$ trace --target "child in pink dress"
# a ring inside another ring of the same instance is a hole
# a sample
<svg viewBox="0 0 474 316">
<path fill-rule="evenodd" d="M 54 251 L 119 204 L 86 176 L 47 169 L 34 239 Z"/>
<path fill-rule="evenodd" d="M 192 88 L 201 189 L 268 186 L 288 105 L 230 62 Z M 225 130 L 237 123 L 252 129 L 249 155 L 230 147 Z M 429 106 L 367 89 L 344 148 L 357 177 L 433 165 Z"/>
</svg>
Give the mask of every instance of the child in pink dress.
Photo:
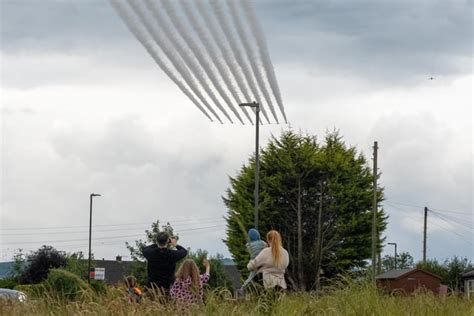
<svg viewBox="0 0 474 316">
<path fill-rule="evenodd" d="M 171 297 L 180 305 L 186 305 L 194 303 L 203 303 L 203 285 L 209 281 L 210 275 L 210 264 L 205 258 L 203 262 L 206 269 L 205 273 L 200 275 L 199 270 L 193 259 L 186 259 L 179 268 L 176 274 L 176 279 L 170 290 Z"/>
</svg>

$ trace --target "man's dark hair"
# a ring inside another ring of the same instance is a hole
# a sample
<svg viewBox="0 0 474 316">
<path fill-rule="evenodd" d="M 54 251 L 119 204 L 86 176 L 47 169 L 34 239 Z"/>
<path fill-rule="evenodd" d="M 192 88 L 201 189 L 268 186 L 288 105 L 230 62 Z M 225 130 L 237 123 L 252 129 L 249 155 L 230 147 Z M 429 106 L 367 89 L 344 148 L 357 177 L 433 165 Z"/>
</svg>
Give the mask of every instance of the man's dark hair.
<svg viewBox="0 0 474 316">
<path fill-rule="evenodd" d="M 168 242 L 169 241 L 169 237 L 168 233 L 164 232 L 159 232 L 157 236 L 157 241 L 158 245 L 163 246 L 165 246 Z"/>
</svg>

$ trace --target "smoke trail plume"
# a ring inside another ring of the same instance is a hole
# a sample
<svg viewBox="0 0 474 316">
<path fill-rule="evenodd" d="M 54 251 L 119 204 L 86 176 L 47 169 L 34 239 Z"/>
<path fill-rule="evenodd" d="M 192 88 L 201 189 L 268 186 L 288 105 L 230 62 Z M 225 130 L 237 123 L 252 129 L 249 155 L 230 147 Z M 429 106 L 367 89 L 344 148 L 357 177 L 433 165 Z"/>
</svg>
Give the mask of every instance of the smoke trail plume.
<svg viewBox="0 0 474 316">
<path fill-rule="evenodd" d="M 204 27 L 198 22 L 197 18 L 194 14 L 193 9 L 189 1 L 179 1 L 185 13 L 187 18 L 199 37 L 211 59 L 214 61 L 217 68 L 228 89 L 231 93 L 236 103 L 238 104 L 242 103 L 241 99 L 235 86 L 231 79 L 231 76 L 229 70 L 223 62 L 221 57 L 218 52 L 215 45 L 213 45 L 212 39 L 207 33 Z M 249 121 L 253 124 L 252 120 L 248 112 L 246 107 L 242 107 L 244 113 Z M 221 51 L 223 57 L 227 61 L 225 54 Z M 217 47 L 219 47 L 219 41 L 215 41 L 217 42 Z"/>
<path fill-rule="evenodd" d="M 160 8 L 156 7 L 156 3 L 152 1 L 146 1 L 145 4 L 152 14 L 159 26 L 164 31 L 163 33 L 167 39 L 171 42 L 174 48 L 185 62 L 203 88 L 222 113 L 226 116 L 229 121 L 233 123 L 232 119 L 217 98 L 207 82 L 200 66 L 194 57 L 180 41 L 171 27 L 165 20 Z M 136 12 L 140 11 L 142 21 L 150 23 L 143 9 L 133 0 L 127 0 L 128 2 Z M 151 25 L 152 30 L 157 31 Z"/>
<path fill-rule="evenodd" d="M 241 42 L 242 42 L 245 51 L 251 66 L 253 72 L 260 88 L 264 96 L 272 114 L 278 124 L 278 117 L 275 111 L 272 100 L 268 92 L 266 84 L 262 74 L 261 68 L 256 64 L 255 60 L 257 60 L 253 49 L 249 39 L 245 31 L 241 21 L 238 14 L 235 2 L 231 1 L 226 1 L 228 7 L 235 26 Z"/>
<path fill-rule="evenodd" d="M 180 19 L 176 13 L 174 8 L 170 1 L 166 0 L 162 0 L 161 3 L 169 19 L 172 23 L 190 50 L 194 55 L 212 83 L 222 98 L 231 110 L 236 116 L 243 125 L 244 123 L 238 112 L 224 89 L 222 88 L 221 83 L 218 79 L 212 65 L 208 60 L 202 51 L 201 47 L 197 43 L 192 35 L 190 35 L 185 25 L 181 23 Z M 146 0 L 149 5 L 152 0 Z M 203 42 L 203 44 L 208 45 L 207 43 Z M 216 67 L 218 63 L 216 59 Z"/>
<path fill-rule="evenodd" d="M 130 14 L 120 1 L 116 0 L 110 0 L 109 2 L 121 18 L 127 27 L 130 31 L 144 47 L 146 50 L 158 65 L 178 87 L 196 106 L 202 113 L 212 121 L 214 120 L 210 116 L 196 99 L 192 93 L 180 79 L 176 75 L 171 68 L 167 66 L 163 59 L 159 54 L 153 47 L 151 40 L 144 30 L 138 26 L 136 19 Z M 221 123 L 219 117 L 217 117 Z"/>
<path fill-rule="evenodd" d="M 244 76 L 236 62 L 236 59 L 233 52 L 230 47 L 230 44 L 227 38 L 222 34 L 222 30 L 212 17 L 208 12 L 206 7 L 203 5 L 203 1 L 197 1 L 193 3 L 195 4 L 202 19 L 225 60 L 226 64 L 238 85 L 240 90 L 245 98 L 246 102 L 249 102 L 253 99 L 250 95 L 249 90 L 245 82 Z M 182 1 L 180 2 L 184 4 L 188 2 Z M 244 106 L 244 110 L 247 114 L 247 110 Z"/>
<path fill-rule="evenodd" d="M 251 4 L 250 0 L 243 0 L 241 2 L 243 6 L 244 12 L 250 24 L 254 34 L 263 64 L 264 68 L 272 90 L 278 105 L 282 114 L 284 118 L 285 122 L 287 122 L 287 120 L 278 84 L 270 57 L 267 45 L 262 28 L 256 16 Z"/>
<path fill-rule="evenodd" d="M 230 44 L 238 63 L 241 67 L 248 84 L 257 101 L 261 106 L 262 113 L 269 124 L 270 121 L 266 112 L 265 107 L 262 103 L 260 98 L 260 94 L 256 88 L 256 84 L 249 68 L 249 67 L 241 53 L 240 49 L 234 36 L 233 36 L 231 28 L 220 5 L 218 1 L 214 0 L 211 0 L 210 3 L 214 13 L 218 20 L 220 25 Z"/>
</svg>

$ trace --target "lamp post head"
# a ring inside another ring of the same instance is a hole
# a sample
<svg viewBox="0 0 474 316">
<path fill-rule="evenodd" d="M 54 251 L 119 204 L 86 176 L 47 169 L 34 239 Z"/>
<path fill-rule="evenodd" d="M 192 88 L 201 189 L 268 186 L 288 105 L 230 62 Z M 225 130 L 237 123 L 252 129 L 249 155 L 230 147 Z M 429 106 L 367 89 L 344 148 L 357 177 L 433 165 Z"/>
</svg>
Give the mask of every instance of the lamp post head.
<svg viewBox="0 0 474 316">
<path fill-rule="evenodd" d="M 388 245 L 392 245 L 396 246 L 397 244 L 398 243 L 390 242 L 389 241 Z"/>
<path fill-rule="evenodd" d="M 255 102 L 247 103 L 240 103 L 239 106 L 242 107 L 248 106 L 249 107 L 257 108 L 259 107 L 259 103 L 258 103 L 254 101 Z"/>
<path fill-rule="evenodd" d="M 101 194 L 91 193 L 91 195 L 90 193 L 91 197 L 95 197 L 98 196 L 96 197 L 101 196 Z"/>
</svg>

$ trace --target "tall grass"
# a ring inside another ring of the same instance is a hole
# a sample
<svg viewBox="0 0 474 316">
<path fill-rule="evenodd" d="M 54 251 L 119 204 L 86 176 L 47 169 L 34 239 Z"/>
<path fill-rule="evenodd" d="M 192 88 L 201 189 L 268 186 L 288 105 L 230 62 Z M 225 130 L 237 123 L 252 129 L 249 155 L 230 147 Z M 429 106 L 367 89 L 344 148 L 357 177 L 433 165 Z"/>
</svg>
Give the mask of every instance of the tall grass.
<svg viewBox="0 0 474 316">
<path fill-rule="evenodd" d="M 233 299 L 227 290 L 214 290 L 206 293 L 205 304 L 192 307 L 185 312 L 190 315 L 444 315 L 474 315 L 474 300 L 470 300 L 458 295 L 450 295 L 444 298 L 438 297 L 429 292 L 420 292 L 407 296 L 382 294 L 379 290 L 369 283 L 357 283 L 341 281 L 318 296 L 305 292 L 298 292 L 282 294 L 264 291 L 256 289 L 250 293 L 243 299 Z M 178 308 L 171 302 L 164 303 L 157 299 L 153 300 L 145 298 L 141 303 L 130 303 L 124 294 L 124 289 L 110 289 L 105 294 L 98 296 L 89 291 L 85 291 L 79 300 L 70 302 L 53 295 L 46 293 L 40 298 L 36 299 L 32 298 L 27 303 L 11 302 L 4 301 L 0 303 L 0 315 L 74 315 L 78 314 L 93 315 L 168 315 L 183 314 L 183 310 Z"/>
</svg>

